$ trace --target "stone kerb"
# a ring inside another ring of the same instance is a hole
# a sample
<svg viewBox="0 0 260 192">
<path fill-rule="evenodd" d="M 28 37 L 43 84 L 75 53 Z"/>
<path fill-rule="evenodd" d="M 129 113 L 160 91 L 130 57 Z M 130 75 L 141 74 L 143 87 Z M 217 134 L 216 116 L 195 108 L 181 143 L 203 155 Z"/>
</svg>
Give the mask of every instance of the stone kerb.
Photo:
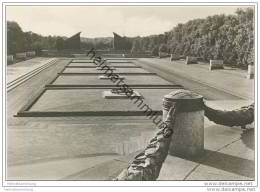
<svg viewBox="0 0 260 192">
<path fill-rule="evenodd" d="M 172 139 L 169 150 L 169 154 L 177 156 L 191 158 L 189 157 L 194 157 L 198 156 L 202 154 L 204 150 L 204 117 L 203 100 L 202 96 L 190 91 L 182 89 L 173 91 L 169 94 L 164 96 L 164 105 L 165 106 L 165 102 L 169 106 L 173 103 L 177 102 L 180 104 L 178 113 L 176 115 L 173 131 Z M 164 107 L 163 116 L 169 113 Z"/>
<path fill-rule="evenodd" d="M 223 60 L 210 60 L 210 63 L 209 70 L 220 69 L 224 69 L 224 67 Z"/>
</svg>

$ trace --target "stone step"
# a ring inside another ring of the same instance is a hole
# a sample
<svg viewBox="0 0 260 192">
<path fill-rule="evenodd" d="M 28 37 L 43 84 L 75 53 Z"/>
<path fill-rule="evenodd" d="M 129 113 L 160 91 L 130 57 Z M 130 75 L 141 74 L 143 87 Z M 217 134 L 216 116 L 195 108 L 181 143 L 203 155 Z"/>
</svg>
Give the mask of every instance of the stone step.
<svg viewBox="0 0 260 192">
<path fill-rule="evenodd" d="M 123 169 L 127 168 L 128 165 L 131 161 L 140 151 L 137 151 L 128 155 L 123 156 L 119 156 L 116 158 L 110 161 L 107 161 L 103 163 L 97 165 L 88 169 L 83 170 L 75 174 L 69 176 L 65 178 L 62 179 L 65 180 L 78 180 L 76 181 L 85 180 L 112 180 L 118 176 L 122 171 Z"/>
</svg>

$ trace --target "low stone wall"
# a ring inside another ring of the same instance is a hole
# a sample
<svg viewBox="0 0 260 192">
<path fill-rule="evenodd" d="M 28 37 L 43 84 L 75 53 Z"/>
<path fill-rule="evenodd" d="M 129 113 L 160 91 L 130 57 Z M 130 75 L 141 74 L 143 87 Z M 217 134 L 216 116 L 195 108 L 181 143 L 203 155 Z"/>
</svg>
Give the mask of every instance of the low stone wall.
<svg viewBox="0 0 260 192">
<path fill-rule="evenodd" d="M 13 63 L 14 59 L 13 55 L 8 55 L 7 58 L 7 63 L 9 64 Z"/>
<path fill-rule="evenodd" d="M 15 54 L 16 59 L 21 59 L 26 60 L 26 52 L 22 52 L 24 53 L 16 53 L 16 56 Z"/>
<path fill-rule="evenodd" d="M 187 56 L 186 59 L 186 64 L 197 64 L 198 62 L 197 57 Z"/>
<path fill-rule="evenodd" d="M 209 70 L 218 69 L 224 69 L 224 67 L 223 60 L 210 60 L 210 65 Z"/>
</svg>

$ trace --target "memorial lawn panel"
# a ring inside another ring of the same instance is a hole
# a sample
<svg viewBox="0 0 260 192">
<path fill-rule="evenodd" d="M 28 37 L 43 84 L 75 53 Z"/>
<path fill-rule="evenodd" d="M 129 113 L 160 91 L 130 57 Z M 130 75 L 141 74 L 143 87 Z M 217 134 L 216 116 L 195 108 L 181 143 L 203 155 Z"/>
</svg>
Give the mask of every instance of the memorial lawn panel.
<svg viewBox="0 0 260 192">
<path fill-rule="evenodd" d="M 145 107 L 143 110 L 138 107 L 139 102 L 134 103 L 135 100 L 125 99 L 105 99 L 103 96 L 103 92 L 111 89 L 69 89 L 65 90 L 47 90 L 28 111 L 32 112 L 36 111 L 49 112 L 67 112 L 90 111 L 104 112 L 107 111 L 142 111 L 147 109 Z M 136 89 L 143 97 L 143 103 L 147 104 L 151 109 L 156 110 L 161 110 L 163 96 L 172 91 L 172 89 Z"/>
</svg>

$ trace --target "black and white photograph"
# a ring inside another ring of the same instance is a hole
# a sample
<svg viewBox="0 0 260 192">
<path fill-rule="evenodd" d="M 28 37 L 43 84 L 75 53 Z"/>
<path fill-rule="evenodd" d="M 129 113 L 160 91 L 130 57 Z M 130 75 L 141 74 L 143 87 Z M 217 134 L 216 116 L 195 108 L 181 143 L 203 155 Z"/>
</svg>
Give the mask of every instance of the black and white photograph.
<svg viewBox="0 0 260 192">
<path fill-rule="evenodd" d="M 258 92 L 257 72 L 258 52 L 258 2 L 247 1 L 215 2 L 94 2 L 11 2 L 2 2 L 2 39 L 1 95 L 2 103 L 2 189 L 10 191 L 48 191 L 50 187 L 58 187 L 49 191 L 87 191 L 89 187 L 99 186 L 107 191 L 111 187 L 118 187 L 117 191 L 137 189 L 131 187 L 168 187 L 163 189 L 153 188 L 154 191 L 258 191 L 258 134 L 257 130 Z M 65 190 L 57 189 L 66 186 Z"/>
</svg>

